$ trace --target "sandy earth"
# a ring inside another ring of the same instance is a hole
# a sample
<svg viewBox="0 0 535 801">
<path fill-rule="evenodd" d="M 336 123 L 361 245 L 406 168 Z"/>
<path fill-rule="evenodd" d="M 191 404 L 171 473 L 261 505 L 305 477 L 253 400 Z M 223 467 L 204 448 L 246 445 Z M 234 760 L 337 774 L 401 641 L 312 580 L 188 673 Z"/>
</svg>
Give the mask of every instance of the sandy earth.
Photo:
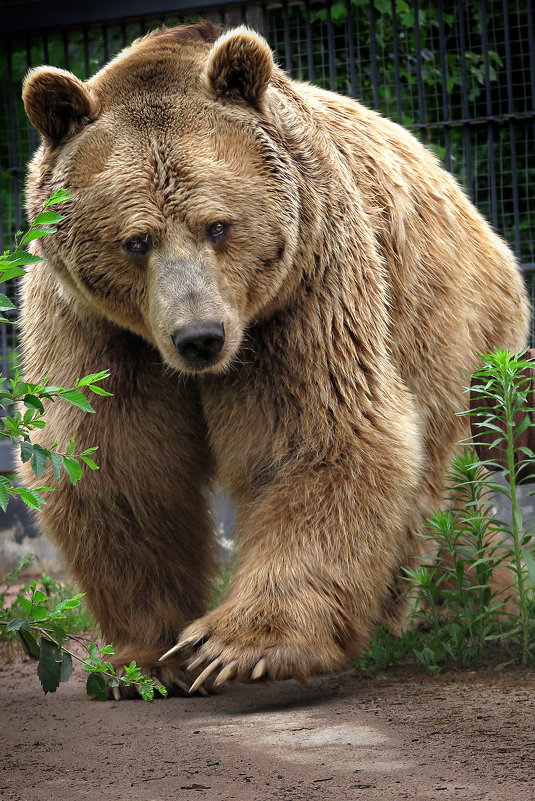
<svg viewBox="0 0 535 801">
<path fill-rule="evenodd" d="M 535 801 L 535 671 L 517 670 L 501 674 L 476 672 L 430 677 L 423 674 L 381 675 L 370 681 L 351 672 L 316 679 L 304 687 L 292 681 L 269 685 L 234 685 L 211 697 L 172 698 L 149 704 L 141 701 L 99 702 L 85 698 L 81 670 L 55 694 L 42 696 L 34 665 L 17 661 L 0 671 L 0 801 L 197 801 L 202 798 L 247 801 L 318 799 L 333 801 L 400 799 L 472 801 Z"/>
</svg>

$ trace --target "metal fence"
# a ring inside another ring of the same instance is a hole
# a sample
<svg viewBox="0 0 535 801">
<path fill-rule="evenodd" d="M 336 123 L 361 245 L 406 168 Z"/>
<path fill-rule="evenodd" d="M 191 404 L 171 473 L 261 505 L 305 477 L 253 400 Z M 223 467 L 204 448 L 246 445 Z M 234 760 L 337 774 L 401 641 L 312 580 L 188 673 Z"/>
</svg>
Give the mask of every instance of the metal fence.
<svg viewBox="0 0 535 801">
<path fill-rule="evenodd" d="M 88 4 L 40 1 L 2 7 L 3 47 L 0 56 L 0 246 L 9 247 L 13 233 L 25 222 L 21 198 L 25 166 L 38 141 L 36 133 L 26 120 L 20 99 L 21 83 L 28 68 L 44 62 L 69 69 L 82 78 L 88 77 L 132 39 L 163 23 L 174 24 L 205 17 L 228 26 L 245 22 L 260 31 L 275 49 L 279 63 L 292 75 L 357 98 L 415 131 L 460 180 L 475 203 L 516 251 L 535 301 L 535 19 L 531 0 L 341 0 L 337 2 L 217 3 L 199 0 L 194 4 L 177 0 L 95 0 Z M 12 370 L 15 358 L 14 335 L 9 327 L 0 328 L 0 367 L 4 375 Z"/>
</svg>

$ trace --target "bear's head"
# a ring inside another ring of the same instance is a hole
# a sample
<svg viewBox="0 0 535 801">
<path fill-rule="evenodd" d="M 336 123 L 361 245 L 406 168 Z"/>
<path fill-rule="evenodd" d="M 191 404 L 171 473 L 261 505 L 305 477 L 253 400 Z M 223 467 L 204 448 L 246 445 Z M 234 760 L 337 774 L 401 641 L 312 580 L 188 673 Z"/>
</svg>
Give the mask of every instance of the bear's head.
<svg viewBox="0 0 535 801">
<path fill-rule="evenodd" d="M 278 95 L 273 86 L 274 65 L 271 51 L 262 37 L 244 27 L 225 33 L 209 23 L 155 31 L 122 52 L 93 78 L 85 83 L 66 71 L 45 66 L 30 71 L 22 93 L 29 118 L 44 140 L 30 167 L 28 182 L 28 209 L 31 216 L 60 185 L 68 189 L 73 198 L 59 232 L 38 244 L 58 278 L 61 290 L 82 315 L 99 315 L 146 338 L 158 348 L 166 364 L 184 372 L 223 371 L 237 354 L 246 327 L 273 312 L 284 301 L 291 285 L 292 264 L 298 240 L 299 202 L 296 177 L 273 118 Z"/>
</svg>

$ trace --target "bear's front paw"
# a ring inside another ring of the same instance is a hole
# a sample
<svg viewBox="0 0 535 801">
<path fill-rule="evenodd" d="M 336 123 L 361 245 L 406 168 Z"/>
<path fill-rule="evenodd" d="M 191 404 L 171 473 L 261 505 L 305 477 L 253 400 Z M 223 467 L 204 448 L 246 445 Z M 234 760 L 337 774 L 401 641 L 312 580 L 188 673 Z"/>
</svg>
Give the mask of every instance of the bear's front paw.
<svg viewBox="0 0 535 801">
<path fill-rule="evenodd" d="M 159 659 L 163 661 L 182 650 L 193 651 L 193 657 L 187 666 L 188 670 L 202 670 L 188 691 L 192 694 L 217 671 L 211 686 L 216 687 L 228 681 L 252 682 L 261 679 L 277 680 L 291 678 L 304 682 L 310 675 L 328 672 L 342 667 L 346 661 L 345 652 L 336 636 L 337 629 L 332 620 L 323 620 L 304 614 L 295 615 L 291 624 L 264 612 L 256 616 L 249 610 L 237 610 L 226 604 L 199 619 L 186 628 L 177 644 Z"/>
</svg>

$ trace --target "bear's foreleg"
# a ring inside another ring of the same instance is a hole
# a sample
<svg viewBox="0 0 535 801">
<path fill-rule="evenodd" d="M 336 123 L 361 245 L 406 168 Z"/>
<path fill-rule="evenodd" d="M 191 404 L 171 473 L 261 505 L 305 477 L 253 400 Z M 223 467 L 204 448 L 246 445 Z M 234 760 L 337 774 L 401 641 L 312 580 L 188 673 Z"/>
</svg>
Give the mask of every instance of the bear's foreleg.
<svg viewBox="0 0 535 801">
<path fill-rule="evenodd" d="M 60 400 L 47 404 L 46 426 L 37 439 L 45 447 L 65 451 L 71 437 L 76 440 L 76 453 L 96 444 L 100 447 L 94 457 L 101 469 L 95 472 L 86 469 L 83 478 L 73 487 L 65 473 L 57 485 L 48 473 L 37 481 L 28 464 L 21 467 L 27 485 L 43 484 L 54 485 L 38 520 L 57 545 L 85 597 L 106 641 L 114 644 L 118 666 L 135 660 L 149 673 L 154 667 L 168 687 L 186 685 L 178 660 L 163 667 L 156 665 L 163 649 L 170 646 L 187 623 L 202 613 L 214 570 L 214 544 L 206 491 L 212 469 L 195 385 L 168 372 L 162 365 L 158 354 L 137 337 L 102 322 L 74 319 L 58 300 L 58 313 L 46 316 L 43 305 L 31 298 L 25 309 L 25 376 L 30 382 L 48 374 L 57 385 L 72 386 L 76 378 L 108 367 L 111 376 L 102 384 L 114 397 L 90 396 L 96 412 L 88 415 Z M 34 326 L 42 335 L 33 336 Z"/>
<path fill-rule="evenodd" d="M 344 450 L 318 461 L 295 461 L 291 469 L 287 466 L 251 501 L 242 505 L 236 527 L 241 550 L 236 571 L 223 604 L 187 627 L 171 653 L 193 653 L 189 668 L 202 670 L 199 682 L 214 674 L 216 686 L 228 680 L 251 681 L 265 676 L 275 680 L 293 677 L 304 681 L 309 675 L 335 670 L 363 650 L 380 615 L 394 575 L 399 571 L 399 559 L 407 529 L 411 502 L 419 475 L 419 449 L 411 418 L 399 414 L 379 430 L 363 425 L 359 438 L 344 444 Z"/>
</svg>

